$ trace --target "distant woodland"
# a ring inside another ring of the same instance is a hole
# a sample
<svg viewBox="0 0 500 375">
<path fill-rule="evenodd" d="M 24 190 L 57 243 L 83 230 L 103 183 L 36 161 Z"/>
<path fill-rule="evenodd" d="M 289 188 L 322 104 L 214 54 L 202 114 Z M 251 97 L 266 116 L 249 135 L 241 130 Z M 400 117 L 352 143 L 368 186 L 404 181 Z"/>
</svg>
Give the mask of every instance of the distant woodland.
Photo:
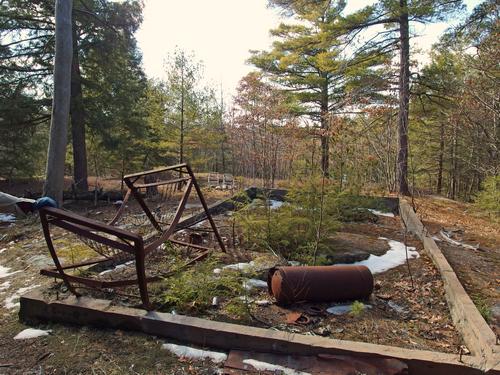
<svg viewBox="0 0 500 375">
<path fill-rule="evenodd" d="M 193 52 L 178 50 L 165 58 L 165 80 L 147 79 L 141 65 L 141 54 L 134 35 L 142 23 L 142 1 L 74 0 L 72 18 L 72 52 L 70 114 L 65 175 L 73 177 L 75 189 L 88 190 L 88 176 L 120 178 L 124 173 L 188 161 L 196 171 L 228 173 L 257 180 L 263 186 L 274 186 L 281 181 L 323 176 L 342 190 L 370 187 L 406 195 L 424 191 L 466 201 L 482 200 L 487 207 L 500 206 L 500 133 L 499 6 L 496 0 L 486 0 L 467 14 L 461 1 L 381 0 L 352 14 L 344 13 L 345 1 L 269 0 L 269 5 L 282 11 L 286 17 L 280 26 L 270 31 L 274 38 L 272 49 L 252 52 L 248 61 L 256 70 L 242 78 L 232 101 L 219 88 L 203 85 L 203 66 Z M 0 178 L 10 180 L 43 177 L 46 163 L 52 100 L 55 19 L 53 0 L 7 0 L 0 3 Z M 425 24 L 450 19 L 461 19 L 459 25 L 447 30 L 432 48 L 429 59 L 424 62 L 410 45 L 413 23 Z"/>
</svg>

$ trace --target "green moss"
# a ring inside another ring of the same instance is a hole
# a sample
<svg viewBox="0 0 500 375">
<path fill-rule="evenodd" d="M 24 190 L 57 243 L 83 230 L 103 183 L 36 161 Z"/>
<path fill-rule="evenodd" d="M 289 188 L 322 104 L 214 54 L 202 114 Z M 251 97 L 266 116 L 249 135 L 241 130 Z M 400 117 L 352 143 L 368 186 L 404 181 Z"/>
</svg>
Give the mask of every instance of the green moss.
<svg viewBox="0 0 500 375">
<path fill-rule="evenodd" d="M 481 295 L 475 294 L 471 296 L 471 297 L 478 310 L 487 323 L 488 322 L 490 321 L 492 317 L 492 312 L 490 307 L 487 301 Z"/>
</svg>

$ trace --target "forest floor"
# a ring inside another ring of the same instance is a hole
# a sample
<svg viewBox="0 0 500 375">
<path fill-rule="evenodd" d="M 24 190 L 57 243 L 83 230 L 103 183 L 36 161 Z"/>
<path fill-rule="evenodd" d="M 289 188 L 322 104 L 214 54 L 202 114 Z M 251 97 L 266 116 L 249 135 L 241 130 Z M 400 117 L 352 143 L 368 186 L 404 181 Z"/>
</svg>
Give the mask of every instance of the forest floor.
<svg viewBox="0 0 500 375">
<path fill-rule="evenodd" d="M 181 360 L 161 347 L 167 340 L 136 333 L 52 324 L 45 324 L 35 328 L 52 330 L 51 335 L 27 340 L 13 340 L 14 336 L 27 327 L 18 320 L 17 295 L 39 286 L 49 289 L 61 286 L 50 279 L 39 275 L 39 269 L 51 263 L 37 218 L 30 218 L 0 228 L 0 265 L 7 276 L 0 278 L 0 374 L 39 374 L 43 373 L 94 374 L 214 374 L 219 372 L 218 366 L 208 361 Z M 211 319 L 229 321 L 287 331 L 412 348 L 456 353 L 462 340 L 453 328 L 445 300 L 440 277 L 418 241 L 408 236 L 408 245 L 416 248 L 421 257 L 409 261 L 413 284 L 406 264 L 375 275 L 376 289 L 373 295 L 356 314 L 329 315 L 324 312 L 331 304 L 320 305 L 320 315 L 314 315 L 306 305 L 286 309 L 273 304 L 265 290 L 256 288 L 245 295 L 244 307 L 249 314 L 223 309 L 226 305 L 222 297 L 218 307 L 210 307 L 197 315 Z M 492 312 L 498 300 L 498 253 L 500 236 L 496 227 L 483 218 L 466 214 L 470 206 L 436 198 L 418 199 L 419 211 L 433 233 L 451 227 L 462 230 L 460 239 L 468 243 L 480 243 L 480 250 L 472 252 L 470 263 L 460 262 L 462 254 L 472 251 L 460 248 L 442 247 L 468 292 L 480 296 L 474 301 L 482 303 Z M 379 236 L 404 242 L 405 234 L 398 217 L 379 217 L 377 223 L 345 223 L 332 241 L 349 242 L 351 247 L 384 252 Z M 265 263 L 270 254 L 245 252 L 231 246 L 228 240 L 229 254 L 216 258 L 221 265 L 258 259 Z M 71 210 L 102 221 L 110 218 L 116 209 L 107 203 L 94 207 L 81 203 L 71 206 Z M 308 325 L 287 324 L 286 320 L 291 311 L 306 315 L 312 320 Z M 230 217 L 222 217 L 217 220 L 225 240 L 231 236 Z M 227 196 L 228 192 L 213 191 L 205 196 L 210 203 Z M 238 273 L 238 280 L 246 276 Z M 256 301 L 270 301 L 264 305 Z M 264 275 L 253 275 L 258 278 Z"/>
<path fill-rule="evenodd" d="M 455 201 L 437 196 L 430 196 L 416 199 L 417 213 L 442 251 L 469 295 L 498 336 L 500 333 L 500 223 L 494 221 L 475 209 L 473 205 Z"/>
</svg>

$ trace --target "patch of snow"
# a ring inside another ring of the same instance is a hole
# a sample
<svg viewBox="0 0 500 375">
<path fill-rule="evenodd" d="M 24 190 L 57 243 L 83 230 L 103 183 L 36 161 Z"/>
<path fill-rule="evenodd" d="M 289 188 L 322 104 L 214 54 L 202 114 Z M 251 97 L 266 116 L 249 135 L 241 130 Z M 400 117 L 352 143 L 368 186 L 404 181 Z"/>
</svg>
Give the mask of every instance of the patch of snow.
<svg viewBox="0 0 500 375">
<path fill-rule="evenodd" d="M 254 299 L 245 295 L 241 296 L 239 296 L 238 299 L 241 300 L 246 303 L 253 303 L 254 301 Z"/>
<path fill-rule="evenodd" d="M 40 286 L 40 285 L 36 284 L 38 285 L 34 285 L 27 287 L 21 288 L 12 295 L 4 300 L 4 307 L 8 309 L 12 309 L 19 306 L 19 302 L 13 302 L 16 301 L 24 294 L 28 291 L 36 288 Z"/>
<path fill-rule="evenodd" d="M 243 282 L 243 286 L 246 290 L 250 290 L 254 288 L 258 288 L 267 289 L 268 287 L 267 282 L 257 279 L 248 279 Z"/>
<path fill-rule="evenodd" d="M 4 267 L 0 265 L 0 278 L 4 278 L 20 272 L 22 271 L 7 272 L 12 268 Z"/>
<path fill-rule="evenodd" d="M 222 352 L 208 351 L 180 345 L 168 343 L 162 345 L 162 348 L 167 350 L 179 357 L 192 359 L 197 360 L 202 360 L 207 358 L 216 363 L 221 363 L 227 360 L 227 354 Z"/>
<path fill-rule="evenodd" d="M 290 368 L 261 361 L 256 360 L 252 359 L 245 359 L 242 363 L 247 364 L 253 367 L 258 371 L 270 371 L 275 372 L 286 375 L 312 375 L 309 373 L 300 371 Z"/>
<path fill-rule="evenodd" d="M 340 305 L 335 305 L 330 307 L 326 310 L 329 314 L 338 315 L 342 315 L 348 313 L 352 310 L 352 304 L 344 304 Z M 370 308 L 373 306 L 364 304 L 364 308 Z"/>
<path fill-rule="evenodd" d="M 15 215 L 11 214 L 6 214 L 0 213 L 0 222 L 8 223 L 12 223 L 16 221 L 16 219 Z"/>
<path fill-rule="evenodd" d="M 401 242 L 388 239 L 380 236 L 379 239 L 386 240 L 391 248 L 384 254 L 380 256 L 371 254 L 368 259 L 350 264 L 354 265 L 363 265 L 369 268 L 372 274 L 381 273 L 405 263 L 406 261 L 406 255 L 405 244 Z M 408 259 L 419 258 L 419 253 L 417 252 L 415 247 L 407 246 L 408 254 Z M 342 266 L 347 264 L 338 264 Z"/>
<path fill-rule="evenodd" d="M 374 214 L 378 216 L 392 217 L 396 217 L 395 216 L 392 212 L 384 212 L 377 210 L 373 209 L 369 209 L 367 210 Z"/>
<path fill-rule="evenodd" d="M 48 336 L 52 331 L 53 330 L 43 330 L 37 329 L 29 328 L 24 330 L 17 334 L 14 338 L 14 340 L 19 340 L 30 339 L 44 336 Z"/>
<path fill-rule="evenodd" d="M 129 266 L 135 262 L 133 260 L 125 263 L 121 264 L 118 265 L 113 268 L 105 270 L 99 273 L 99 275 L 104 275 L 113 271 L 121 269 Z"/>
<path fill-rule="evenodd" d="M 247 271 L 253 269 L 255 266 L 255 262 L 253 261 L 249 261 L 251 262 L 243 263 L 239 263 L 227 265 L 222 268 L 225 269 L 230 269 L 243 271 Z"/>
<path fill-rule="evenodd" d="M 275 200 L 271 199 L 270 201 L 269 199 L 270 209 L 272 210 L 280 208 L 285 202 L 283 201 Z"/>
<path fill-rule="evenodd" d="M 7 281 L 1 284 L 0 285 L 0 291 L 2 291 L 8 289 L 10 287 L 10 283 L 11 282 Z"/>
<path fill-rule="evenodd" d="M 220 274 L 222 270 L 219 268 L 215 268 L 213 271 L 213 273 L 218 275 L 219 274 Z"/>
</svg>

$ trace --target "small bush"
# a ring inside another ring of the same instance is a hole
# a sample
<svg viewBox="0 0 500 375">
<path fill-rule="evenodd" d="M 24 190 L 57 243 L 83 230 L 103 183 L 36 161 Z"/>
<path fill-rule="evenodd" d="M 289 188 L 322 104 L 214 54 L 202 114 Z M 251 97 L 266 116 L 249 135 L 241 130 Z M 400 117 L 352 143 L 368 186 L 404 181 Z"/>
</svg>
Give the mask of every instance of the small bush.
<svg viewBox="0 0 500 375">
<path fill-rule="evenodd" d="M 486 211 L 490 216 L 496 220 L 500 220 L 500 175 L 488 177 L 484 182 L 483 185 L 484 190 L 479 193 L 476 197 L 475 202 L 477 206 L 482 210 Z"/>
<path fill-rule="evenodd" d="M 365 311 L 365 306 L 362 302 L 356 301 L 352 303 L 351 307 L 351 311 L 350 313 L 354 316 L 358 316 L 363 313 L 364 309 Z"/>
<path fill-rule="evenodd" d="M 271 249 L 290 260 L 295 260 L 306 263 L 310 263 L 312 254 L 314 250 L 321 213 L 321 180 L 312 179 L 308 183 L 300 186 L 296 185 L 287 194 L 286 203 L 277 209 L 271 209 L 267 203 L 267 197 L 259 197 L 262 201 L 248 206 L 235 214 L 236 221 L 242 232 L 244 244 L 251 250 L 261 250 Z M 335 204 L 337 194 L 333 188 L 325 185 L 323 208 L 323 215 L 321 229 L 321 237 L 317 248 L 324 246 L 324 240 L 334 233 L 339 226 L 338 213 Z"/>
<path fill-rule="evenodd" d="M 164 307 L 173 308 L 181 312 L 190 312 L 195 311 L 199 313 L 204 311 L 211 306 L 213 297 L 227 297 L 231 298 L 240 295 L 244 292 L 240 275 L 234 272 L 223 272 L 218 275 L 213 274 L 213 269 L 217 267 L 216 262 L 208 260 L 197 264 L 189 269 L 181 271 L 178 275 L 172 276 L 164 281 L 163 291 L 163 299 Z"/>
</svg>

